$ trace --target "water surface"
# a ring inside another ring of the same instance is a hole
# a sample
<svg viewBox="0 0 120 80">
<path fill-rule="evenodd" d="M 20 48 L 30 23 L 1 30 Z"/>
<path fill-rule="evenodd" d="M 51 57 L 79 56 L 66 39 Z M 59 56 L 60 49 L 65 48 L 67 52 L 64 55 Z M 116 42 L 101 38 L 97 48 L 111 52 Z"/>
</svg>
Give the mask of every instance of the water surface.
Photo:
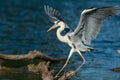
<svg viewBox="0 0 120 80">
<path fill-rule="evenodd" d="M 45 13 L 43 7 L 45 5 L 49 5 L 59 10 L 64 18 L 73 29 L 77 26 L 79 19 L 81 11 L 92 6 L 94 7 L 113 6 L 120 6 L 120 1 L 118 0 L 100 0 L 102 1 L 94 0 L 1 0 L 0 3 L 0 53 L 9 54 L 26 54 L 28 51 L 33 50 L 39 50 L 48 55 L 52 57 L 67 57 L 70 49 L 66 44 L 62 43 L 57 39 L 56 35 L 56 31 L 52 31 L 48 33 L 47 30 L 54 23 L 52 23 L 48 20 L 48 16 Z M 88 53 L 84 54 L 83 55 L 87 61 L 86 65 L 83 67 L 81 69 L 76 75 L 71 78 L 71 80 L 120 80 L 120 73 L 113 72 L 109 69 L 119 66 L 120 66 L 120 56 L 117 52 L 116 50 L 120 49 L 120 15 L 118 15 L 110 18 L 104 21 L 102 27 L 101 31 L 96 40 L 93 41 L 91 46 L 95 48 L 95 50 Z M 75 53 L 72 57 L 70 62 L 65 71 L 77 68 L 81 62 L 81 59 L 77 53 Z M 58 64 L 58 66 L 54 68 L 59 69 L 61 68 L 63 64 Z"/>
</svg>

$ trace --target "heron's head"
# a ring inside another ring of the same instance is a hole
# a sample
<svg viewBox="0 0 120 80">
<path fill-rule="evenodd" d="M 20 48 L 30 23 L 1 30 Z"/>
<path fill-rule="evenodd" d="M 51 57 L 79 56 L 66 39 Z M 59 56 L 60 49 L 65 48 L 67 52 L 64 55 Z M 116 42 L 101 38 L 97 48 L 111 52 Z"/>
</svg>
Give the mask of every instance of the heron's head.
<svg viewBox="0 0 120 80">
<path fill-rule="evenodd" d="M 64 22 L 60 21 L 57 21 L 53 23 L 55 24 L 47 30 L 50 31 L 60 26 L 64 25 Z"/>
</svg>

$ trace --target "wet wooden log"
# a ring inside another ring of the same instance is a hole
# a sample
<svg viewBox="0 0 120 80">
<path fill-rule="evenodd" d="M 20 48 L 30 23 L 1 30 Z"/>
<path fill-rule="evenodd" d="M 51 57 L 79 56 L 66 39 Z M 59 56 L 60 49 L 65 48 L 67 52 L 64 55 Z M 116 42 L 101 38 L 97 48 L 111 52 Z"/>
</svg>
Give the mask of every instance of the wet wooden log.
<svg viewBox="0 0 120 80">
<path fill-rule="evenodd" d="M 43 54 L 42 52 L 34 50 L 35 51 L 31 51 L 27 54 L 21 55 L 12 55 L 0 54 L 0 59 L 14 60 L 28 60 L 41 59 L 49 61 L 55 61 L 66 60 L 66 58 L 62 58 L 56 59 L 49 57 Z"/>
<path fill-rule="evenodd" d="M 120 72 L 120 67 L 115 67 L 117 68 L 113 68 L 112 71 L 116 72 Z"/>
<path fill-rule="evenodd" d="M 120 67 L 115 67 L 117 68 L 113 68 L 112 71 L 116 72 L 120 72 Z M 120 55 L 120 50 L 118 50 L 117 51 Z"/>
<path fill-rule="evenodd" d="M 67 80 L 77 72 L 72 70 L 71 71 L 67 71 L 69 72 L 62 74 L 64 75 L 57 77 L 59 78 L 55 78 L 56 73 L 55 75 L 54 70 L 55 69 L 50 70 L 50 63 L 52 63 L 58 61 L 62 61 L 66 60 L 66 58 L 62 58 L 56 59 L 49 57 L 43 54 L 42 52 L 34 50 L 35 51 L 31 51 L 27 54 L 21 55 L 12 55 L 0 54 L 0 59 L 3 60 L 29 60 L 27 61 L 31 60 L 35 60 L 38 59 L 36 60 L 40 59 L 41 61 L 41 59 L 44 61 L 37 63 L 39 64 L 29 64 L 26 66 L 24 66 L 24 69 L 16 68 L 11 68 L 3 66 L 0 66 L 0 70 L 1 74 L 3 72 L 9 72 L 7 71 L 12 72 L 16 71 L 15 72 L 17 71 L 18 72 L 22 70 L 24 71 L 28 71 L 36 73 L 40 73 L 40 76 L 41 74 L 43 80 L 57 80 L 55 79 L 62 80 Z M 25 70 L 26 69 L 28 70 Z"/>
</svg>

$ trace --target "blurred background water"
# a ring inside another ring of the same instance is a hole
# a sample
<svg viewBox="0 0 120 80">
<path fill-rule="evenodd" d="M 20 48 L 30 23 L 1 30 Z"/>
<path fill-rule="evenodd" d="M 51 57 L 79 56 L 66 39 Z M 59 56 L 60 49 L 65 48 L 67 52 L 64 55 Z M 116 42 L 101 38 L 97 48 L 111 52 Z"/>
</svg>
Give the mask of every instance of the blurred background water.
<svg viewBox="0 0 120 80">
<path fill-rule="evenodd" d="M 47 33 L 47 29 L 54 23 L 52 23 L 48 20 L 48 16 L 45 14 L 44 9 L 44 5 L 48 5 L 53 7 L 60 11 L 62 15 L 68 23 L 73 29 L 75 29 L 78 23 L 81 11 L 92 6 L 94 7 L 113 6 L 120 6 L 120 0 L 69 0 L 0 0 L 0 53 L 9 54 L 26 54 L 28 51 L 33 50 L 39 50 L 48 55 L 52 57 L 67 57 L 70 49 L 66 44 L 62 43 L 57 39 L 56 34 L 56 30 Z M 71 80 L 120 80 L 120 73 L 118 73 L 110 71 L 110 69 L 115 67 L 120 66 L 120 56 L 117 52 L 116 50 L 120 49 L 120 15 L 118 15 L 110 18 L 104 21 L 102 27 L 101 31 L 96 40 L 93 41 L 91 46 L 95 48 L 95 50 L 82 55 L 86 58 L 87 62 L 76 75 L 71 78 Z M 65 71 L 77 68 L 81 62 L 81 59 L 78 54 L 75 53 L 72 57 L 70 62 Z M 63 65 L 64 64 L 59 64 L 58 67 L 54 67 L 59 70 Z"/>
</svg>

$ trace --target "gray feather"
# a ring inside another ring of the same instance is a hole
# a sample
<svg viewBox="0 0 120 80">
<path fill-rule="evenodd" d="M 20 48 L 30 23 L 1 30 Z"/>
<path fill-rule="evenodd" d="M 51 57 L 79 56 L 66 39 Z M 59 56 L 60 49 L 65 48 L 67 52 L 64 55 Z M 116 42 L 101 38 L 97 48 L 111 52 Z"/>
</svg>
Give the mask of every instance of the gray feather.
<svg viewBox="0 0 120 80">
<path fill-rule="evenodd" d="M 63 21 L 63 18 L 62 18 L 60 13 L 56 10 L 51 7 L 45 5 L 44 7 L 46 14 L 51 18 L 49 19 L 53 22 L 58 21 L 58 20 Z"/>
<path fill-rule="evenodd" d="M 117 15 L 118 13 L 119 8 L 117 7 L 111 6 L 113 7 L 109 7 L 97 8 L 98 9 L 95 8 L 88 11 L 82 14 L 81 15 L 80 21 L 77 27 L 74 32 L 74 36 L 72 37 L 77 36 L 81 38 L 84 43 L 84 44 L 89 45 L 93 39 L 95 39 L 98 34 L 100 30 L 100 28 L 102 21 L 110 16 Z"/>
</svg>

